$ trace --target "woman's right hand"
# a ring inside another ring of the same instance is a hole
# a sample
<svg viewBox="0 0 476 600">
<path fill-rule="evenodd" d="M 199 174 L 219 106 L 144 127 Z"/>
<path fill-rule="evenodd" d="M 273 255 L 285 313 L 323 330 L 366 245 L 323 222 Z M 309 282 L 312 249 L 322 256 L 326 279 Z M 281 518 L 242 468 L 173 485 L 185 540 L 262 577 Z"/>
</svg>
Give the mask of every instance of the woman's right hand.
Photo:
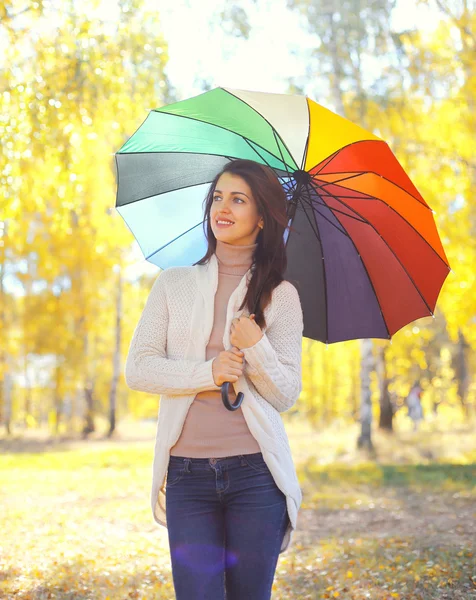
<svg viewBox="0 0 476 600">
<path fill-rule="evenodd" d="M 244 353 L 236 347 L 232 347 L 230 351 L 223 351 L 219 353 L 212 363 L 212 369 L 215 385 L 220 386 L 225 382 L 235 382 L 242 375 L 243 369 L 243 359 Z"/>
</svg>

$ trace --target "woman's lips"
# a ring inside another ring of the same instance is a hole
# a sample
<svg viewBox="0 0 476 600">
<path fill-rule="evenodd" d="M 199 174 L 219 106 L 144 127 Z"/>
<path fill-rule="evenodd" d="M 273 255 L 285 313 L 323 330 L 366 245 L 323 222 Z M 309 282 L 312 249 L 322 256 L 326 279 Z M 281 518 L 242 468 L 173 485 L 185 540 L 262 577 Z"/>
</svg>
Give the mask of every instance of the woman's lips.
<svg viewBox="0 0 476 600">
<path fill-rule="evenodd" d="M 234 223 L 227 224 L 223 223 L 219 223 L 217 220 L 216 223 L 217 227 L 222 228 L 226 228 L 231 227 Z"/>
</svg>

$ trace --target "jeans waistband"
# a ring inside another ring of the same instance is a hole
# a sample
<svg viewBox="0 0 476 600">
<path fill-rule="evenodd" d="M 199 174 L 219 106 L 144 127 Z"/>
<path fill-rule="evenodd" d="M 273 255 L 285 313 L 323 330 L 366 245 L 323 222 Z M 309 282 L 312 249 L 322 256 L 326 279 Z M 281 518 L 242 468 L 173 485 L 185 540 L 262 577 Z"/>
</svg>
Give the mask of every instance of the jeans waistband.
<svg viewBox="0 0 476 600">
<path fill-rule="evenodd" d="M 188 465 L 203 466 L 214 465 L 218 464 L 223 466 L 227 465 L 231 465 L 236 463 L 247 457 L 254 458 L 262 458 L 262 452 L 258 452 L 256 453 L 223 457 L 198 458 L 177 456 L 173 455 L 169 455 L 169 464 L 175 465 L 190 464 Z"/>
</svg>

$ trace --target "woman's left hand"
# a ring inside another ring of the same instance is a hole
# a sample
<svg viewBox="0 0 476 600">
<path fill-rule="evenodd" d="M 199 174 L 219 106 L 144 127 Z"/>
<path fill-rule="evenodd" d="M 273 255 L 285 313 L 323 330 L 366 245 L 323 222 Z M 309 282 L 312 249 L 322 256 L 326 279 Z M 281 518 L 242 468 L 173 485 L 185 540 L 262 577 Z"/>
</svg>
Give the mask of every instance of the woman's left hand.
<svg viewBox="0 0 476 600">
<path fill-rule="evenodd" d="M 230 341 L 231 345 L 241 349 L 250 347 L 257 343 L 262 338 L 263 334 L 259 325 L 254 320 L 256 314 L 252 314 L 248 317 L 243 315 L 241 317 L 232 319 L 230 334 Z"/>
</svg>

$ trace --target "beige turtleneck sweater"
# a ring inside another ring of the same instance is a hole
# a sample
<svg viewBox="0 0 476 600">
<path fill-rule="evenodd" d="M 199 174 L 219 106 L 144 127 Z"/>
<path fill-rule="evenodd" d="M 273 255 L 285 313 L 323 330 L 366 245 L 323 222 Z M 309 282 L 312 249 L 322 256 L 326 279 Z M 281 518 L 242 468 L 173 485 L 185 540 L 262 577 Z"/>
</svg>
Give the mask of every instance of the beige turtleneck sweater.
<svg viewBox="0 0 476 600">
<path fill-rule="evenodd" d="M 197 394 L 188 411 L 180 437 L 170 451 L 171 455 L 193 458 L 215 458 L 260 452 L 260 447 L 250 432 L 243 415 L 241 407 L 235 411 L 228 411 L 223 404 L 220 391 L 209 390 Z M 218 284 L 214 302 L 214 322 L 206 352 L 206 361 L 216 357 L 223 349 L 223 337 L 226 318 L 226 310 L 230 296 L 252 264 L 252 255 L 258 244 L 239 246 L 217 240 L 216 255 L 218 262 Z M 234 388 L 230 385 L 229 396 L 231 403 L 237 398 Z"/>
</svg>

